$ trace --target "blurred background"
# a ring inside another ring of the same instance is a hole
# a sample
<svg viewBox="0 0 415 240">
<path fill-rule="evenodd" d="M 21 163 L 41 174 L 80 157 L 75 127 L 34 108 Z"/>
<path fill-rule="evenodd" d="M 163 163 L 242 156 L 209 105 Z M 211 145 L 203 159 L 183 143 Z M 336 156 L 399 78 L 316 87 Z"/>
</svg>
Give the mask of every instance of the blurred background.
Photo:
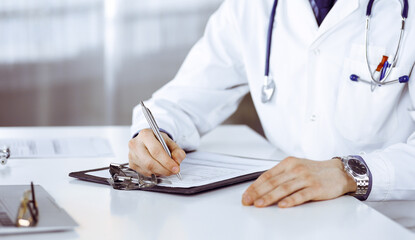
<svg viewBox="0 0 415 240">
<path fill-rule="evenodd" d="M 154 91 L 173 78 L 191 47 L 202 35 L 209 16 L 217 9 L 223 0 L 49 0 L 0 0 L 0 126 L 54 126 L 77 125 L 131 125 L 132 108 L 141 100 L 149 98 Z M 245 124 L 262 134 L 262 130 L 248 94 L 238 110 L 226 123 Z"/>
</svg>

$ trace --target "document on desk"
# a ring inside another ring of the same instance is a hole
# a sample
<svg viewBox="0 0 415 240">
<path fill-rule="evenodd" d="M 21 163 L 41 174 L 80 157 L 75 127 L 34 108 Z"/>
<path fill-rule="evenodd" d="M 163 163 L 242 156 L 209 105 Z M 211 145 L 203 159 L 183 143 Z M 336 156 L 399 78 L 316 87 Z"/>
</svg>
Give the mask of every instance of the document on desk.
<svg viewBox="0 0 415 240">
<path fill-rule="evenodd" d="M 182 180 L 177 179 L 175 176 L 163 177 L 168 180 L 173 184 L 162 183 L 157 186 L 188 188 L 200 186 L 222 181 L 249 174 L 268 170 L 278 163 L 274 160 L 267 160 L 247 158 L 202 152 L 195 152 L 187 155 L 186 159 L 181 164 L 181 170 Z"/>
<path fill-rule="evenodd" d="M 0 146 L 8 146 L 10 149 L 10 158 L 60 158 L 83 157 L 111 157 L 113 154 L 111 147 L 107 139 L 97 137 L 81 138 L 57 138 L 43 139 L 45 138 L 37 139 L 0 139 Z"/>
<path fill-rule="evenodd" d="M 275 166 L 280 161 L 274 160 L 249 158 L 227 155 L 203 152 L 193 152 L 187 154 L 186 159 L 180 164 L 182 180 L 179 180 L 176 176 L 162 177 L 158 177 L 167 181 L 163 181 L 156 186 L 148 189 L 142 189 L 144 190 L 180 194 L 193 194 L 235 184 L 255 179 L 263 172 Z M 104 184 L 108 184 L 108 179 L 111 178 L 108 168 L 100 168 L 98 169 L 86 170 L 78 172 L 73 172 L 68 175 L 86 181 Z"/>
</svg>

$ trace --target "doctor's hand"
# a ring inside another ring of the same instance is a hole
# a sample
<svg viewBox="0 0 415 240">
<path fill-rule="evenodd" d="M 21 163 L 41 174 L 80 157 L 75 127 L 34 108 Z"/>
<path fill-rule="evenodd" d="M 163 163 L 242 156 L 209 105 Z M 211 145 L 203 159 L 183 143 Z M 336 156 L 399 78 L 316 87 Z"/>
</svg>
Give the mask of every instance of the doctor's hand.
<svg viewBox="0 0 415 240">
<path fill-rule="evenodd" d="M 271 169 L 263 173 L 243 194 L 242 201 L 243 205 L 253 205 L 257 207 L 266 207 L 278 203 L 278 206 L 284 208 L 299 205 L 309 201 L 326 200 L 336 198 L 350 192 L 356 191 L 357 186 L 354 180 L 344 171 L 342 162 L 338 159 L 334 159 L 326 161 L 314 161 L 305 159 L 301 159 L 293 157 L 288 157 Z"/>
<path fill-rule="evenodd" d="M 148 176 L 155 174 L 159 176 L 169 176 L 173 174 L 177 174 L 180 170 L 180 164 L 184 159 L 186 155 L 184 151 L 165 133 L 161 133 L 167 145 L 171 152 L 171 159 L 153 133 L 151 129 L 142 129 L 137 136 L 129 141 L 129 167 L 142 174 Z"/>
</svg>

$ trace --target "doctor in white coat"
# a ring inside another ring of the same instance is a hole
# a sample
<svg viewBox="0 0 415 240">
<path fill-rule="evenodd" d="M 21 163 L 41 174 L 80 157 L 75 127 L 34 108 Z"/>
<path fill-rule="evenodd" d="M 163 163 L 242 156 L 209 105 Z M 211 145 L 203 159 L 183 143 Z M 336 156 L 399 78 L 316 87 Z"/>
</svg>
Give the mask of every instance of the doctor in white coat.
<svg viewBox="0 0 415 240">
<path fill-rule="evenodd" d="M 281 207 L 290 207 L 309 201 L 331 199 L 349 193 L 362 200 L 378 201 L 404 199 L 415 199 L 415 78 L 411 75 L 415 60 L 415 0 L 337 0 L 331 9 L 322 7 L 318 0 L 226 0 L 209 21 L 204 36 L 192 49 L 175 78 L 155 93 L 146 104 L 152 111 L 172 152 L 172 159 L 168 156 L 152 133 L 138 105 L 133 111 L 132 138 L 129 144 L 130 167 L 144 174 L 172 175 L 180 171 L 180 164 L 186 156 L 183 150 L 193 150 L 198 147 L 200 136 L 211 130 L 232 114 L 245 94 L 250 92 L 267 138 L 273 144 L 292 157 L 286 159 L 259 177 L 242 196 L 242 204 L 261 207 L 277 204 Z M 267 39 L 270 43 L 269 80 L 264 81 L 264 69 L 267 65 Z M 366 21 L 369 9 L 371 10 L 368 32 Z M 275 15 L 272 19 L 273 6 L 275 6 Z M 402 25 L 405 29 L 401 37 Z"/>
</svg>

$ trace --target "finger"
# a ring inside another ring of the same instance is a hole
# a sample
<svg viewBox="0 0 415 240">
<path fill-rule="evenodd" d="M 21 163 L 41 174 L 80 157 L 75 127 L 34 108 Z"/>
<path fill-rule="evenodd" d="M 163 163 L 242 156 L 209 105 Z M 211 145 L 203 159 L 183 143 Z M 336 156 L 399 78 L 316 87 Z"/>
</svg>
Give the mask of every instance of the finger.
<svg viewBox="0 0 415 240">
<path fill-rule="evenodd" d="M 185 151 L 176 144 L 166 133 L 162 133 L 163 138 L 164 138 L 167 145 L 171 152 L 172 158 L 180 165 L 183 160 L 184 160 L 186 156 Z"/>
<path fill-rule="evenodd" d="M 132 162 L 129 163 L 129 168 L 130 168 L 141 174 L 145 176 L 150 176 L 153 174 L 149 171 L 144 169 Z"/>
<path fill-rule="evenodd" d="M 143 136 L 145 146 L 148 150 L 152 158 L 155 160 L 162 166 L 170 172 L 168 175 L 175 174 L 179 172 L 180 168 L 176 161 L 173 160 L 164 149 L 161 144 L 156 138 L 152 132 L 146 131 L 146 132 L 141 131 L 140 134 L 143 132 Z M 148 161 L 145 163 L 150 164 L 150 167 L 153 167 L 151 162 Z M 139 166 L 143 167 L 142 165 Z"/>
<path fill-rule="evenodd" d="M 144 156 L 149 155 L 149 154 L 146 148 L 140 146 L 144 146 L 144 144 L 136 138 L 132 139 L 128 142 L 129 151 L 128 155 L 130 166 L 134 166 L 135 164 L 137 167 L 140 162 L 140 158 L 137 156 Z"/>
<path fill-rule="evenodd" d="M 291 180 L 294 179 L 295 176 L 296 175 L 290 172 L 284 172 L 280 174 L 272 177 L 268 179 L 267 175 L 263 178 L 268 180 L 259 179 L 256 181 L 260 180 L 260 184 L 255 184 L 256 182 L 253 183 L 246 191 L 243 196 L 243 204 L 246 205 L 252 205 L 255 201 L 274 189 L 275 189 L 282 184 Z M 263 174 L 267 174 L 269 173 L 265 173 Z"/>
<path fill-rule="evenodd" d="M 279 175 L 285 171 L 285 165 L 282 165 L 278 164 L 269 170 L 260 175 L 260 177 L 254 181 L 254 183 L 249 186 L 243 195 L 242 200 L 242 204 L 247 205 L 252 205 L 255 200 L 257 199 L 260 194 L 258 193 L 258 189 L 261 189 L 263 184 L 267 182 L 274 177 Z M 261 195 L 268 191 L 265 190 L 271 191 L 268 189 L 264 189 Z"/>
<path fill-rule="evenodd" d="M 284 183 L 260 198 L 253 203 L 257 207 L 265 207 L 271 205 L 288 196 L 299 190 L 303 189 L 306 185 L 305 181 L 301 180 L 291 180 L 291 181 Z"/>
<path fill-rule="evenodd" d="M 282 208 L 286 208 L 295 206 L 300 205 L 306 202 L 313 200 L 315 194 L 312 188 L 306 188 L 296 192 L 289 196 L 282 199 L 278 204 L 278 206 Z"/>
<path fill-rule="evenodd" d="M 162 165 L 161 165 L 159 161 L 152 157 L 147 148 L 142 144 L 138 144 L 136 147 L 136 151 L 130 152 L 129 157 L 134 161 L 130 161 L 139 167 L 138 172 L 139 172 L 147 176 L 151 175 L 151 173 L 158 175 L 168 176 L 172 174 L 172 172 L 167 169 Z M 170 161 L 175 162 L 171 160 L 170 158 Z"/>
</svg>

